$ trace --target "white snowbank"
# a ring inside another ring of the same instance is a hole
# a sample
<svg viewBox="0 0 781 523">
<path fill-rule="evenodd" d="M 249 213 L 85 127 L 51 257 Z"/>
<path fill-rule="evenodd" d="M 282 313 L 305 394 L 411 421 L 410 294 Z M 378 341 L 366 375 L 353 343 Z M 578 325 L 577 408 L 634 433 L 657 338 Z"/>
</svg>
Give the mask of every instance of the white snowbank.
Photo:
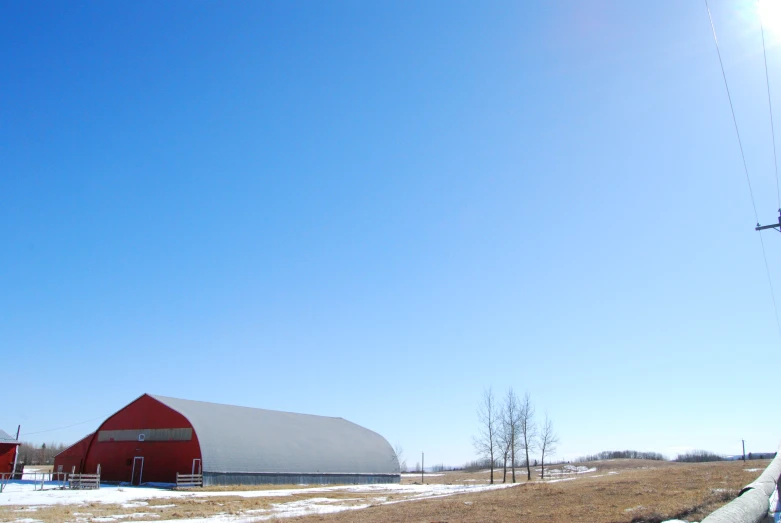
<svg viewBox="0 0 781 523">
<path fill-rule="evenodd" d="M 581 474 L 594 472 L 597 470 L 595 466 L 590 468 L 583 466 L 566 465 L 560 468 L 546 469 L 546 475 L 562 475 Z"/>
</svg>

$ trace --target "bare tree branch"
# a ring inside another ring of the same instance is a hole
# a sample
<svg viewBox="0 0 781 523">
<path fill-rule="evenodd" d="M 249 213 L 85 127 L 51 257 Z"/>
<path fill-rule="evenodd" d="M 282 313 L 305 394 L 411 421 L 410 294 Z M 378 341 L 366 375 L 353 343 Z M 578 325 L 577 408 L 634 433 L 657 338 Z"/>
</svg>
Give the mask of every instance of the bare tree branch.
<svg viewBox="0 0 781 523">
<path fill-rule="evenodd" d="M 407 465 L 404 459 L 404 449 L 400 444 L 396 444 L 393 449 L 396 458 L 399 464 L 400 472 L 407 472 Z"/>
<path fill-rule="evenodd" d="M 496 402 L 491 388 L 484 389 L 477 411 L 478 420 L 479 424 L 478 435 L 473 438 L 473 444 L 475 449 L 480 456 L 490 461 L 490 483 L 494 484 L 494 473 L 495 455 L 498 449 L 500 424 L 498 419 Z"/>
<path fill-rule="evenodd" d="M 541 452 L 541 479 L 544 479 L 544 463 L 546 454 L 551 455 L 555 454 L 556 450 L 556 445 L 559 441 L 558 436 L 553 429 L 553 425 L 546 412 L 544 421 L 540 428 L 539 439 L 538 439 Z"/>
<path fill-rule="evenodd" d="M 531 466 L 529 456 L 530 452 L 534 451 L 536 436 L 536 428 L 534 422 L 534 409 L 528 391 L 524 396 L 520 403 L 519 426 L 522 447 L 525 452 L 527 473 L 527 480 L 531 480 Z"/>
<path fill-rule="evenodd" d="M 504 467 L 504 477 L 503 482 L 506 481 L 506 477 L 507 459 L 510 459 L 512 475 L 512 482 L 515 483 L 516 479 L 515 473 L 516 457 L 516 453 L 521 449 L 520 440 L 520 407 L 518 398 L 510 387 L 501 408 L 501 427 L 500 434 L 501 448 L 503 453 Z"/>
</svg>

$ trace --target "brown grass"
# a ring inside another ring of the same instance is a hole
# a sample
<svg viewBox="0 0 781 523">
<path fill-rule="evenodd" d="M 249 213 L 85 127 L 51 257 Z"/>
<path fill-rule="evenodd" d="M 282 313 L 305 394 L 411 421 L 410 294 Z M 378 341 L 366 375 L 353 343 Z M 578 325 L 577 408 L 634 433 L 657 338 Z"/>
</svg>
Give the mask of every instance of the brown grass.
<svg viewBox="0 0 781 523">
<path fill-rule="evenodd" d="M 639 460 L 614 460 L 582 465 L 597 466 L 598 471 L 573 480 L 550 483 L 537 481 L 525 482 L 516 488 L 374 507 L 365 510 L 328 515 L 293 518 L 298 521 L 383 522 L 392 521 L 419 522 L 497 522 L 522 520 L 526 523 L 572 522 L 605 523 L 656 523 L 669 519 L 697 521 L 736 496 L 741 488 L 755 479 L 761 472 L 745 472 L 745 468 L 765 468 L 769 461 L 754 461 L 750 467 L 744 467 L 743 462 L 726 462 L 695 464 L 685 464 Z M 445 483 L 449 475 L 431 478 Z"/>
<path fill-rule="evenodd" d="M 307 492 L 284 496 L 246 498 L 234 495 L 197 497 L 198 489 L 194 489 L 192 497 L 146 500 L 147 505 L 126 508 L 116 505 L 98 504 L 41 507 L 34 511 L 24 511 L 24 507 L 0 507 L 0 521 L 7 522 L 30 517 L 46 523 L 85 521 L 113 515 L 156 514 L 142 519 L 175 519 L 207 517 L 224 514 L 252 516 L 252 511 L 269 510 L 275 504 L 325 497 L 334 500 L 343 500 L 339 504 L 372 504 L 367 509 L 289 519 L 300 521 L 384 522 L 393 521 L 426 522 L 480 522 L 521 521 L 528 522 L 655 523 L 674 518 L 697 521 L 737 495 L 739 490 L 758 476 L 760 471 L 746 472 L 746 468 L 764 468 L 768 461 L 754 461 L 749 467 L 740 462 L 684 464 L 636 460 L 613 460 L 584 465 L 597 467 L 598 471 L 579 475 L 570 481 L 544 482 L 534 479 L 509 489 L 464 494 L 435 499 L 411 500 L 399 493 L 380 491 L 355 493 L 347 491 Z M 456 472 L 426 477 L 426 483 L 457 484 L 484 484 L 489 474 Z M 260 486 L 233 490 L 277 490 L 279 486 Z M 420 478 L 404 478 L 403 483 L 420 483 Z M 381 497 L 402 503 L 384 504 Z M 525 471 L 515 473 L 517 478 L 525 480 Z M 220 491 L 229 487 L 215 487 L 207 490 Z"/>
<path fill-rule="evenodd" d="M 221 514 L 238 515 L 249 511 L 270 510 L 274 504 L 287 503 L 318 497 L 342 500 L 345 505 L 360 501 L 361 495 L 349 492 L 334 492 L 325 494 L 301 494 L 289 496 L 244 498 L 236 496 L 220 496 L 173 498 L 161 498 L 146 500 L 147 505 L 127 508 L 116 504 L 91 503 L 84 505 L 60 505 L 41 507 L 34 511 L 24 511 L 22 507 L 0 507 L 0 522 L 10 522 L 23 518 L 29 518 L 48 523 L 58 523 L 80 521 L 89 521 L 95 518 L 116 515 L 126 515 L 142 513 L 159 515 L 160 520 L 175 519 L 202 518 Z"/>
</svg>

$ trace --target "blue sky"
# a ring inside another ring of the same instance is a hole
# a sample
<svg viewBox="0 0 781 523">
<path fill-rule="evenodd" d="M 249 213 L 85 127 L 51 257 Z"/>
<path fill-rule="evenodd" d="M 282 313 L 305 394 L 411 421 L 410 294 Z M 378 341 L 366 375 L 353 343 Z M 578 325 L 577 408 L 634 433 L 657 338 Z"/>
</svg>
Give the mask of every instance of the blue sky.
<svg viewBox="0 0 781 523">
<path fill-rule="evenodd" d="M 560 457 L 624 448 L 672 453 L 689 447 L 736 454 L 745 438 L 748 450 L 771 451 L 778 445 L 781 424 L 771 412 L 777 390 L 771 372 L 781 344 L 743 168 L 704 3 L 667 1 L 649 3 L 551 1 L 539 6 L 517 2 L 1 2 L 0 10 L 0 185 L 0 350 L 3 354 L 5 405 L 0 411 L 0 427 L 11 433 L 21 423 L 25 440 L 73 442 L 142 393 L 345 417 L 405 447 L 411 465 L 424 450 L 427 463 L 461 464 L 474 457 L 475 411 L 483 387 L 529 392 L 540 416 L 547 410 L 561 438 Z M 711 4 L 761 221 L 777 220 L 778 202 L 757 9 L 753 2 L 712 0 Z M 771 93 L 781 111 L 781 23 L 766 21 Z M 781 301 L 781 237 L 771 230 L 764 235 L 770 269 Z"/>
</svg>

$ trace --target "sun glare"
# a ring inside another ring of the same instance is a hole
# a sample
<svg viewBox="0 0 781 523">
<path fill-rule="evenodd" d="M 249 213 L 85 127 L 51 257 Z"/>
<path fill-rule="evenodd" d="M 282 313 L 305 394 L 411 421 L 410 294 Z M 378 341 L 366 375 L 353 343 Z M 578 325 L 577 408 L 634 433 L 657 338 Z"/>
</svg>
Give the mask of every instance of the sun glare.
<svg viewBox="0 0 781 523">
<path fill-rule="evenodd" d="M 781 35 L 781 0 L 759 0 L 757 7 L 764 28 L 773 32 L 777 35 Z"/>
</svg>

